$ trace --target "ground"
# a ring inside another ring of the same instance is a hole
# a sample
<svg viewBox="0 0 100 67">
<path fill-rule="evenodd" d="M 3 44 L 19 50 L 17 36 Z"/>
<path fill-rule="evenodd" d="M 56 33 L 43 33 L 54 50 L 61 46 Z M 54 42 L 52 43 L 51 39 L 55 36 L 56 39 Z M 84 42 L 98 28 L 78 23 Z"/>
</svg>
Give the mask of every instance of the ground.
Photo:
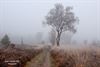
<svg viewBox="0 0 100 67">
<path fill-rule="evenodd" d="M 50 56 L 50 48 L 46 47 L 47 48 L 43 48 L 45 49 L 38 55 L 30 61 L 26 63 L 25 67 L 51 67 L 51 63 L 50 59 L 51 61 Z"/>
</svg>

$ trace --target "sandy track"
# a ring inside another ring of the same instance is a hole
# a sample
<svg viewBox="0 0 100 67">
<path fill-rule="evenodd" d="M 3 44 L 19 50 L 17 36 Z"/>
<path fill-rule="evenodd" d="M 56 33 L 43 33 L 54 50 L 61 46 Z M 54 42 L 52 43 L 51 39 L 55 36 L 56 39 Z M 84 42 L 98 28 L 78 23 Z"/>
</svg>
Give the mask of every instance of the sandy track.
<svg viewBox="0 0 100 67">
<path fill-rule="evenodd" d="M 31 60 L 31 61 L 26 63 L 25 67 L 51 67 L 50 55 L 49 50 L 51 49 L 46 48 L 42 51 L 44 52 L 42 52 L 34 58 L 32 59 Z"/>
</svg>

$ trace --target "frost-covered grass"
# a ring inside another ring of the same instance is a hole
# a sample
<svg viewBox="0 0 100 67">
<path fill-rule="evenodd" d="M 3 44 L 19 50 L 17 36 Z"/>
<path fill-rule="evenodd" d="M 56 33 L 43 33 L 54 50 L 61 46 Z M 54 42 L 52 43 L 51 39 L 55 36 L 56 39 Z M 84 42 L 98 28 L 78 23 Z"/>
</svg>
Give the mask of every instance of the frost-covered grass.
<svg viewBox="0 0 100 67">
<path fill-rule="evenodd" d="M 54 63 L 56 67 L 100 67 L 100 47 L 96 47 L 88 45 L 84 45 L 78 46 L 80 45 L 75 46 L 71 45 L 68 45 L 64 46 L 66 45 L 63 45 L 59 46 L 54 46 L 51 51 L 51 56 L 53 59 L 53 63 Z"/>
</svg>

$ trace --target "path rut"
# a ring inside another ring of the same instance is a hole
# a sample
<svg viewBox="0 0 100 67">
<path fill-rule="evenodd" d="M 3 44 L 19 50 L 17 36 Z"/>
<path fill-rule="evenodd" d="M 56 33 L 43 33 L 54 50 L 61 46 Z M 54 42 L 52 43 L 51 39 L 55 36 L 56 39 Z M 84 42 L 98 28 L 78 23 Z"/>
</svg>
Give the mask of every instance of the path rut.
<svg viewBox="0 0 100 67">
<path fill-rule="evenodd" d="M 26 67 L 51 67 L 50 54 L 50 49 L 48 48 L 46 48 L 42 51 L 44 52 L 42 52 L 34 58 L 32 59 L 30 60 L 32 61 L 27 62 L 25 66 Z"/>
</svg>

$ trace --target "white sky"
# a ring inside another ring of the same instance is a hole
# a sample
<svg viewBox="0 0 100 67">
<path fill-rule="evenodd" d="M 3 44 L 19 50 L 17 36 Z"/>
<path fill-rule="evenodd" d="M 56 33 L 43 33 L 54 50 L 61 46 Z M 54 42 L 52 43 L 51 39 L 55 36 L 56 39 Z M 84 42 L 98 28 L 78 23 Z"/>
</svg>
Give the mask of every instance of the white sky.
<svg viewBox="0 0 100 67">
<path fill-rule="evenodd" d="M 44 17 L 46 16 L 50 9 L 51 9 L 55 6 L 53 5 L 57 3 L 62 3 L 65 7 L 68 6 L 73 6 L 73 12 L 74 12 L 76 16 L 78 16 L 80 21 L 79 24 L 78 26 L 77 24 L 77 32 L 74 36 L 73 39 L 80 40 L 96 40 L 94 39 L 100 40 L 100 18 L 99 20 L 100 16 L 100 1 L 98 0 L 0 0 L 0 33 L 1 37 L 6 33 L 12 36 L 13 37 L 19 38 L 22 37 L 26 37 L 30 38 L 30 37 L 32 38 L 36 33 L 37 32 L 42 32 L 47 33 L 50 29 L 48 27 L 44 27 L 42 24 L 42 22 L 45 18 Z"/>
</svg>

